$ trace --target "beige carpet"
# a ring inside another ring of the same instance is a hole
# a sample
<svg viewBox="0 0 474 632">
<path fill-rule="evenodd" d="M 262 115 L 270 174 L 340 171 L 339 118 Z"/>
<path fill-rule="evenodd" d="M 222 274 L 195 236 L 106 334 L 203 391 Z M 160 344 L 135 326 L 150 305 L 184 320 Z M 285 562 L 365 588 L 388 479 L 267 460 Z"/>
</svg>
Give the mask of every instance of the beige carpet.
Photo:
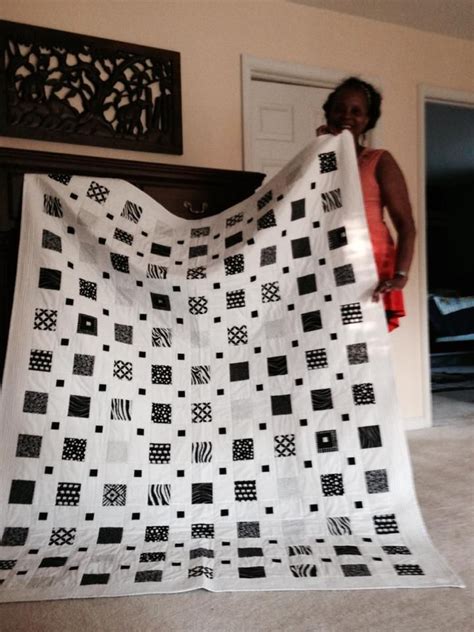
<svg viewBox="0 0 474 632">
<path fill-rule="evenodd" d="M 70 632 L 74 631 L 123 632 L 347 632 L 469 632 L 474 629 L 473 593 L 474 575 L 473 465 L 474 421 L 472 417 L 458 424 L 411 432 L 409 436 L 419 500 L 429 530 L 435 544 L 466 583 L 467 589 L 439 589 L 318 592 L 232 593 L 210 593 L 203 591 L 174 595 L 6 604 L 0 605 L 0 632 Z"/>
</svg>

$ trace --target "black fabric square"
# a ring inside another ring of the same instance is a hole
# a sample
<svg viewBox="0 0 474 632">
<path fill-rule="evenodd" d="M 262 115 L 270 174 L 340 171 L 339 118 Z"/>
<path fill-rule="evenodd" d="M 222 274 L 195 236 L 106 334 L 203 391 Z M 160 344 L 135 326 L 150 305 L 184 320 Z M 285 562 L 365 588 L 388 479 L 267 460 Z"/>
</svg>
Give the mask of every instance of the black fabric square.
<svg viewBox="0 0 474 632">
<path fill-rule="evenodd" d="M 249 380 L 249 362 L 239 362 L 237 363 L 230 363 L 229 367 L 230 375 L 230 382 L 236 381 Z"/>
<path fill-rule="evenodd" d="M 307 274 L 309 275 L 302 276 L 297 278 L 297 283 L 298 291 L 299 295 L 303 295 L 316 292 L 317 291 L 316 276 L 313 274 Z"/>
<path fill-rule="evenodd" d="M 336 430 L 328 430 L 326 431 L 320 431 L 316 432 L 317 449 L 319 453 L 333 452 L 338 450 L 338 444 Z"/>
<path fill-rule="evenodd" d="M 305 198 L 298 200 L 291 203 L 292 212 L 291 213 L 291 222 L 305 217 Z"/>
<path fill-rule="evenodd" d="M 35 481 L 31 480 L 12 480 L 11 485 L 9 499 L 9 504 L 32 504 L 33 500 L 34 493 L 35 487 Z"/>
<path fill-rule="evenodd" d="M 157 255 L 166 257 L 170 257 L 171 253 L 171 247 L 169 246 L 164 245 L 156 243 L 152 243 L 151 248 L 151 253 Z"/>
<path fill-rule="evenodd" d="M 39 280 L 38 287 L 44 289 L 54 290 L 58 291 L 61 287 L 61 278 L 62 274 L 60 270 L 53 269 L 47 268 L 40 268 L 39 276 Z"/>
<path fill-rule="evenodd" d="M 128 256 L 116 253 L 110 253 L 110 257 L 112 266 L 115 270 L 119 272 L 128 274 L 130 272 L 129 265 L 129 258 Z"/>
<path fill-rule="evenodd" d="M 33 391 L 26 391 L 24 397 L 23 412 L 29 413 L 42 414 L 47 414 L 48 398 L 48 393 L 39 392 Z"/>
<path fill-rule="evenodd" d="M 97 336 L 98 330 L 98 321 L 96 317 L 89 315 L 80 313 L 78 316 L 77 333 L 81 334 Z"/>
<path fill-rule="evenodd" d="M 39 458 L 41 450 L 42 440 L 42 436 L 40 435 L 19 434 L 18 436 L 16 454 L 17 457 Z"/>
<path fill-rule="evenodd" d="M 192 483 L 192 504 L 212 504 L 213 500 L 213 487 L 212 483 Z"/>
<path fill-rule="evenodd" d="M 288 374 L 287 359 L 288 358 L 284 355 L 280 356 L 276 356 L 267 358 L 267 367 L 269 376 L 283 375 Z"/>
<path fill-rule="evenodd" d="M 306 257 L 311 256 L 311 250 L 310 241 L 308 237 L 303 237 L 297 239 L 291 240 L 292 255 L 294 259 Z"/>
<path fill-rule="evenodd" d="M 292 414 L 291 394 L 285 395 L 271 395 L 271 402 L 272 416 L 281 415 Z"/>
<path fill-rule="evenodd" d="M 171 309 L 169 295 L 159 294 L 151 292 L 150 295 L 153 309 L 168 311 L 172 310 Z"/>
<path fill-rule="evenodd" d="M 242 232 L 238 232 L 225 238 L 225 247 L 228 248 L 233 246 L 243 241 L 243 234 Z"/>
<path fill-rule="evenodd" d="M 260 252 L 260 266 L 262 267 L 267 265 L 271 265 L 276 263 L 277 255 L 277 251 L 276 246 L 267 246 L 269 247 L 262 248 Z"/>
<path fill-rule="evenodd" d="M 26 543 L 28 535 L 29 529 L 25 527 L 5 527 L 0 543 L 1 546 L 22 546 Z"/>
<path fill-rule="evenodd" d="M 371 426 L 358 427 L 360 445 L 362 449 L 378 448 L 382 446 L 382 443 L 379 425 L 371 425 Z"/>
<path fill-rule="evenodd" d="M 42 235 L 42 248 L 48 249 L 59 252 L 62 252 L 62 248 L 61 237 L 50 231 L 44 229 Z"/>
<path fill-rule="evenodd" d="M 70 417 L 88 418 L 90 413 L 90 408 L 91 398 L 87 396 L 71 395 L 69 400 L 68 415 Z"/>
<path fill-rule="evenodd" d="M 99 529 L 97 541 L 98 544 L 117 544 L 122 541 L 123 533 L 123 528 L 119 527 L 103 527 Z"/>
<path fill-rule="evenodd" d="M 342 286 L 355 283 L 355 277 L 353 268 L 352 264 L 346 264 L 333 269 L 336 286 Z"/>
<path fill-rule="evenodd" d="M 95 356 L 91 355 L 83 354 L 74 354 L 73 367 L 72 373 L 76 375 L 91 376 L 94 374 Z"/>
<path fill-rule="evenodd" d="M 326 388 L 320 389 L 311 390 L 311 396 L 312 406 L 313 410 L 325 410 L 334 408 L 333 407 L 331 388 Z"/>
<path fill-rule="evenodd" d="M 189 249 L 189 258 L 192 258 L 202 256 L 206 256 L 208 251 L 208 246 L 204 244 L 204 245 L 195 246 L 191 246 Z"/>
<path fill-rule="evenodd" d="M 329 249 L 332 250 L 348 245 L 346 231 L 345 227 L 342 227 L 328 231 L 328 237 Z"/>
<path fill-rule="evenodd" d="M 347 345 L 347 353 L 349 364 L 355 365 L 358 364 L 367 363 L 369 360 L 368 356 L 367 343 L 356 343 L 354 344 Z"/>
<path fill-rule="evenodd" d="M 304 332 L 309 332 L 321 329 L 322 328 L 321 313 L 318 309 L 314 311 L 308 312 L 301 314 L 302 326 Z"/>
</svg>

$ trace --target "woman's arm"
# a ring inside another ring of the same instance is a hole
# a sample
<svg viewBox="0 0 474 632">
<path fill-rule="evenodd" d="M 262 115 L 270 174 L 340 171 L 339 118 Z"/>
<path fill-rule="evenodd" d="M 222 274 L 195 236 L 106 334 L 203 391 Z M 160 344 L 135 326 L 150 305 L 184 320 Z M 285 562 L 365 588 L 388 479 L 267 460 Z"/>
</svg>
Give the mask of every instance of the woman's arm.
<svg viewBox="0 0 474 632">
<path fill-rule="evenodd" d="M 416 232 L 407 188 L 404 176 L 396 161 L 389 152 L 383 152 L 377 166 L 376 175 L 381 191 L 382 201 L 388 212 L 397 233 L 397 253 L 394 277 L 390 280 L 379 283 L 374 292 L 373 296 L 374 300 L 378 300 L 379 294 L 392 289 L 402 289 L 406 284 L 413 257 Z M 395 274 L 402 271 L 406 276 Z"/>
</svg>

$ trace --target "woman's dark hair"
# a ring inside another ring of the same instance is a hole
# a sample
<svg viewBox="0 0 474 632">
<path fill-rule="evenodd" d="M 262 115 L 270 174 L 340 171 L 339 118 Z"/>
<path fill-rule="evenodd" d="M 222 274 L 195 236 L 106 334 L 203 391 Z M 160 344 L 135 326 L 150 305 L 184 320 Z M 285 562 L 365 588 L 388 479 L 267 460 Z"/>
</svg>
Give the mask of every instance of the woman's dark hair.
<svg viewBox="0 0 474 632">
<path fill-rule="evenodd" d="M 366 131 L 374 128 L 381 114 L 381 106 L 382 96 L 372 85 L 356 77 L 349 77 L 336 87 L 334 91 L 330 93 L 326 101 L 323 105 L 323 109 L 327 119 L 335 99 L 341 91 L 350 89 L 353 90 L 359 90 L 365 95 L 367 103 L 369 121 L 366 128 Z"/>
</svg>

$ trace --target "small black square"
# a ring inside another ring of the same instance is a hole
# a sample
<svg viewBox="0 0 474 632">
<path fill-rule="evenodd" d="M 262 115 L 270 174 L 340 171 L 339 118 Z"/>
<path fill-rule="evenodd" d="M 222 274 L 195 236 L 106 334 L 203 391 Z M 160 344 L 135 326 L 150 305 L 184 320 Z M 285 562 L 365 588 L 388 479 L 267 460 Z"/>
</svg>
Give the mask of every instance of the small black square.
<svg viewBox="0 0 474 632">
<path fill-rule="evenodd" d="M 355 501 L 354 505 L 356 509 L 359 509 L 363 508 L 363 502 L 361 501 Z"/>
<path fill-rule="evenodd" d="M 74 305 L 74 300 L 71 298 L 66 298 L 65 303 L 66 305 L 70 306 Z"/>
<path fill-rule="evenodd" d="M 216 359 L 222 359 L 223 357 L 223 353 L 221 352 L 217 352 L 216 355 Z"/>
<path fill-rule="evenodd" d="M 172 289 L 175 292 L 181 292 L 181 287 L 179 286 L 173 286 Z"/>
<path fill-rule="evenodd" d="M 304 467 L 307 468 L 312 468 L 312 461 L 308 460 L 306 461 L 304 461 Z"/>
<path fill-rule="evenodd" d="M 314 221 L 313 224 L 313 228 L 319 228 L 320 226 L 320 222 L 318 221 Z"/>
<path fill-rule="evenodd" d="M 143 287 L 143 281 L 139 280 L 137 280 L 136 283 L 137 287 Z"/>
<path fill-rule="evenodd" d="M 282 230 L 281 232 L 281 236 L 284 237 L 287 235 L 287 231 L 286 230 Z"/>
<path fill-rule="evenodd" d="M 59 378 L 56 382 L 56 387 L 64 387 L 65 382 L 63 381 L 65 380 L 59 380 Z"/>
<path fill-rule="evenodd" d="M 136 512 L 134 512 L 133 514 L 132 512 L 131 519 L 134 520 L 139 520 L 140 518 L 140 513 Z"/>
<path fill-rule="evenodd" d="M 333 340 L 337 340 L 338 336 L 337 337 L 337 333 L 331 333 L 330 335 L 330 339 Z"/>
<path fill-rule="evenodd" d="M 181 517 L 181 519 L 185 517 L 185 512 L 183 511 L 178 511 L 176 514 L 176 516 L 179 520 Z"/>
<path fill-rule="evenodd" d="M 217 389 L 217 395 L 220 396 L 224 395 L 224 389 Z"/>
<path fill-rule="evenodd" d="M 227 474 L 227 470 L 224 466 L 223 468 L 219 468 L 219 474 L 221 475 L 225 475 Z"/>
<path fill-rule="evenodd" d="M 177 324 L 183 324 L 184 321 L 183 318 L 177 318 L 176 321 Z"/>
<path fill-rule="evenodd" d="M 178 240 L 177 243 L 178 245 L 182 245 L 186 242 L 183 240 Z"/>
<path fill-rule="evenodd" d="M 62 338 L 60 343 L 62 347 L 63 346 L 68 346 L 69 344 L 69 339 L 65 338 Z"/>
<path fill-rule="evenodd" d="M 101 433 L 103 432 L 103 427 L 102 425 L 99 425 L 95 426 L 95 432 L 100 434 Z"/>
<path fill-rule="evenodd" d="M 320 266 L 321 265 L 322 266 L 326 264 L 326 262 L 325 258 L 320 258 L 318 262 Z"/>
<path fill-rule="evenodd" d="M 221 435 L 225 435 L 227 433 L 227 429 L 224 427 L 220 427 L 218 430 L 219 434 Z"/>
<path fill-rule="evenodd" d="M 347 414 L 342 414 L 341 416 L 341 420 L 344 421 L 349 421 L 350 417 L 350 415 L 346 413 Z"/>
<path fill-rule="evenodd" d="M 229 510 L 227 509 L 223 509 L 220 511 L 220 515 L 223 517 L 225 517 L 229 515 Z"/>
<path fill-rule="evenodd" d="M 142 388 L 139 388 L 138 390 L 138 394 L 141 395 L 146 395 L 146 389 Z"/>
<path fill-rule="evenodd" d="M 265 473 L 271 472 L 270 471 L 270 466 L 268 465 L 264 465 L 261 467 L 261 471 Z"/>
<path fill-rule="evenodd" d="M 177 436 L 180 437 L 185 437 L 186 435 L 186 431 L 182 429 L 180 429 L 179 431 L 178 429 Z"/>
<path fill-rule="evenodd" d="M 45 521 L 43 520 L 47 520 L 48 517 L 48 513 L 46 512 L 40 512 L 38 515 L 38 520 Z"/>
<path fill-rule="evenodd" d="M 258 384 L 257 386 L 256 384 L 256 391 L 262 391 L 264 390 L 264 386 L 262 384 Z"/>
<path fill-rule="evenodd" d="M 247 244 L 249 245 L 253 245 L 255 242 L 253 238 L 249 238 L 251 239 L 247 240 Z"/>
<path fill-rule="evenodd" d="M 220 289 L 221 285 L 220 287 L 220 283 L 217 282 L 213 284 L 213 289 Z"/>
<path fill-rule="evenodd" d="M 274 511 L 273 507 L 266 507 L 265 509 L 265 513 L 270 515 L 274 513 Z"/>
<path fill-rule="evenodd" d="M 296 386 L 300 386 L 303 385 L 303 380 L 302 378 L 299 378 L 295 379 L 295 384 Z"/>
<path fill-rule="evenodd" d="M 214 323 L 218 323 L 221 322 L 221 317 L 217 316 L 219 317 L 215 317 L 214 319 Z"/>
<path fill-rule="evenodd" d="M 308 426 L 308 420 L 306 419 L 300 419 L 300 426 L 304 427 L 307 426 Z"/>
<path fill-rule="evenodd" d="M 142 252 L 138 251 L 136 252 L 137 256 L 142 257 L 144 257 L 144 254 Z"/>
<path fill-rule="evenodd" d="M 141 358 L 146 358 L 146 352 L 144 351 L 139 351 L 138 356 Z"/>
<path fill-rule="evenodd" d="M 106 239 L 102 237 L 99 237 L 98 239 L 98 243 L 102 245 L 105 245 L 106 241 Z"/>
<path fill-rule="evenodd" d="M 102 346 L 102 350 L 105 352 L 108 352 L 110 350 L 110 346 L 105 344 Z"/>
<path fill-rule="evenodd" d="M 262 431 L 267 429 L 267 427 L 266 423 L 260 423 L 259 425 L 259 429 L 262 430 Z"/>
<path fill-rule="evenodd" d="M 215 260 L 219 258 L 219 254 L 214 254 L 213 256 L 212 254 L 212 259 Z"/>
<path fill-rule="evenodd" d="M 113 220 L 114 218 L 114 216 L 112 214 L 108 213 L 107 212 L 106 216 L 109 220 Z"/>
<path fill-rule="evenodd" d="M 347 460 L 348 465 L 355 465 L 356 463 L 356 461 L 354 457 L 348 457 Z"/>
<path fill-rule="evenodd" d="M 295 307 L 294 304 L 289 304 L 287 307 L 288 311 L 294 311 Z"/>
<path fill-rule="evenodd" d="M 261 347 L 255 347 L 254 349 L 254 353 L 257 354 L 261 353 Z"/>
<path fill-rule="evenodd" d="M 288 274 L 289 272 L 289 267 L 286 266 L 282 268 L 282 272 L 285 274 Z"/>
<path fill-rule="evenodd" d="M 51 430 L 57 430 L 61 427 L 60 426 L 59 422 L 52 422 L 51 425 Z"/>
<path fill-rule="evenodd" d="M 137 428 L 137 430 L 136 434 L 139 436 L 143 436 L 144 434 L 144 429 L 142 428 Z"/>
<path fill-rule="evenodd" d="M 344 378 L 344 377 L 343 373 L 337 373 L 336 375 L 336 379 L 339 380 L 345 379 Z"/>
<path fill-rule="evenodd" d="M 185 354 L 181 353 L 178 353 L 177 355 L 177 359 L 180 360 L 185 360 Z"/>
<path fill-rule="evenodd" d="M 329 295 L 325 295 L 324 298 L 325 302 L 330 302 L 332 301 L 332 297 L 329 293 Z"/>
<path fill-rule="evenodd" d="M 318 505 L 316 504 L 311 504 L 310 507 L 310 511 L 313 512 L 317 512 L 318 510 Z"/>
<path fill-rule="evenodd" d="M 142 313 L 139 315 L 139 319 L 142 321 L 146 321 L 147 319 L 147 315 L 146 313 Z"/>
<path fill-rule="evenodd" d="M 257 318 L 258 316 L 258 311 L 255 310 L 251 312 L 251 317 L 253 318 Z"/>
<path fill-rule="evenodd" d="M 105 384 L 99 384 L 98 390 L 101 392 L 103 392 L 107 390 L 107 385 Z"/>
<path fill-rule="evenodd" d="M 71 193 L 70 196 L 71 199 L 76 200 L 78 199 L 78 195 L 75 193 Z"/>
<path fill-rule="evenodd" d="M 46 466 L 44 470 L 44 473 L 47 474 L 52 474 L 54 469 L 52 466 Z"/>
<path fill-rule="evenodd" d="M 105 279 L 110 279 L 110 274 L 107 272 L 103 272 L 102 276 L 104 280 Z"/>
<path fill-rule="evenodd" d="M 250 282 L 255 282 L 257 278 L 254 274 L 253 276 L 250 277 Z"/>
<path fill-rule="evenodd" d="M 98 475 L 98 470 L 96 469 L 90 469 L 89 474 L 90 477 L 97 477 Z"/>
<path fill-rule="evenodd" d="M 73 269 L 74 269 L 74 264 L 70 261 L 68 261 L 67 264 L 68 268 Z"/>
<path fill-rule="evenodd" d="M 178 393 L 178 397 L 180 398 L 184 398 L 186 395 L 185 391 L 183 391 L 179 390 Z"/>
<path fill-rule="evenodd" d="M 214 235 L 213 238 L 214 239 L 218 239 L 220 237 L 220 233 L 218 233 Z"/>
<path fill-rule="evenodd" d="M 109 316 L 109 310 L 104 308 L 102 311 L 103 315 L 105 316 Z"/>
<path fill-rule="evenodd" d="M 177 477 L 184 478 L 185 476 L 185 471 L 183 470 L 177 470 L 176 475 Z"/>
<path fill-rule="evenodd" d="M 298 347 L 299 345 L 299 341 L 297 340 L 293 340 L 291 344 L 292 344 L 292 347 Z"/>
<path fill-rule="evenodd" d="M 139 478 L 143 477 L 142 476 L 142 470 L 134 470 L 134 477 Z"/>
<path fill-rule="evenodd" d="M 67 229 L 67 233 L 70 234 L 75 234 L 75 230 L 74 227 L 70 226 L 68 226 Z"/>
</svg>

